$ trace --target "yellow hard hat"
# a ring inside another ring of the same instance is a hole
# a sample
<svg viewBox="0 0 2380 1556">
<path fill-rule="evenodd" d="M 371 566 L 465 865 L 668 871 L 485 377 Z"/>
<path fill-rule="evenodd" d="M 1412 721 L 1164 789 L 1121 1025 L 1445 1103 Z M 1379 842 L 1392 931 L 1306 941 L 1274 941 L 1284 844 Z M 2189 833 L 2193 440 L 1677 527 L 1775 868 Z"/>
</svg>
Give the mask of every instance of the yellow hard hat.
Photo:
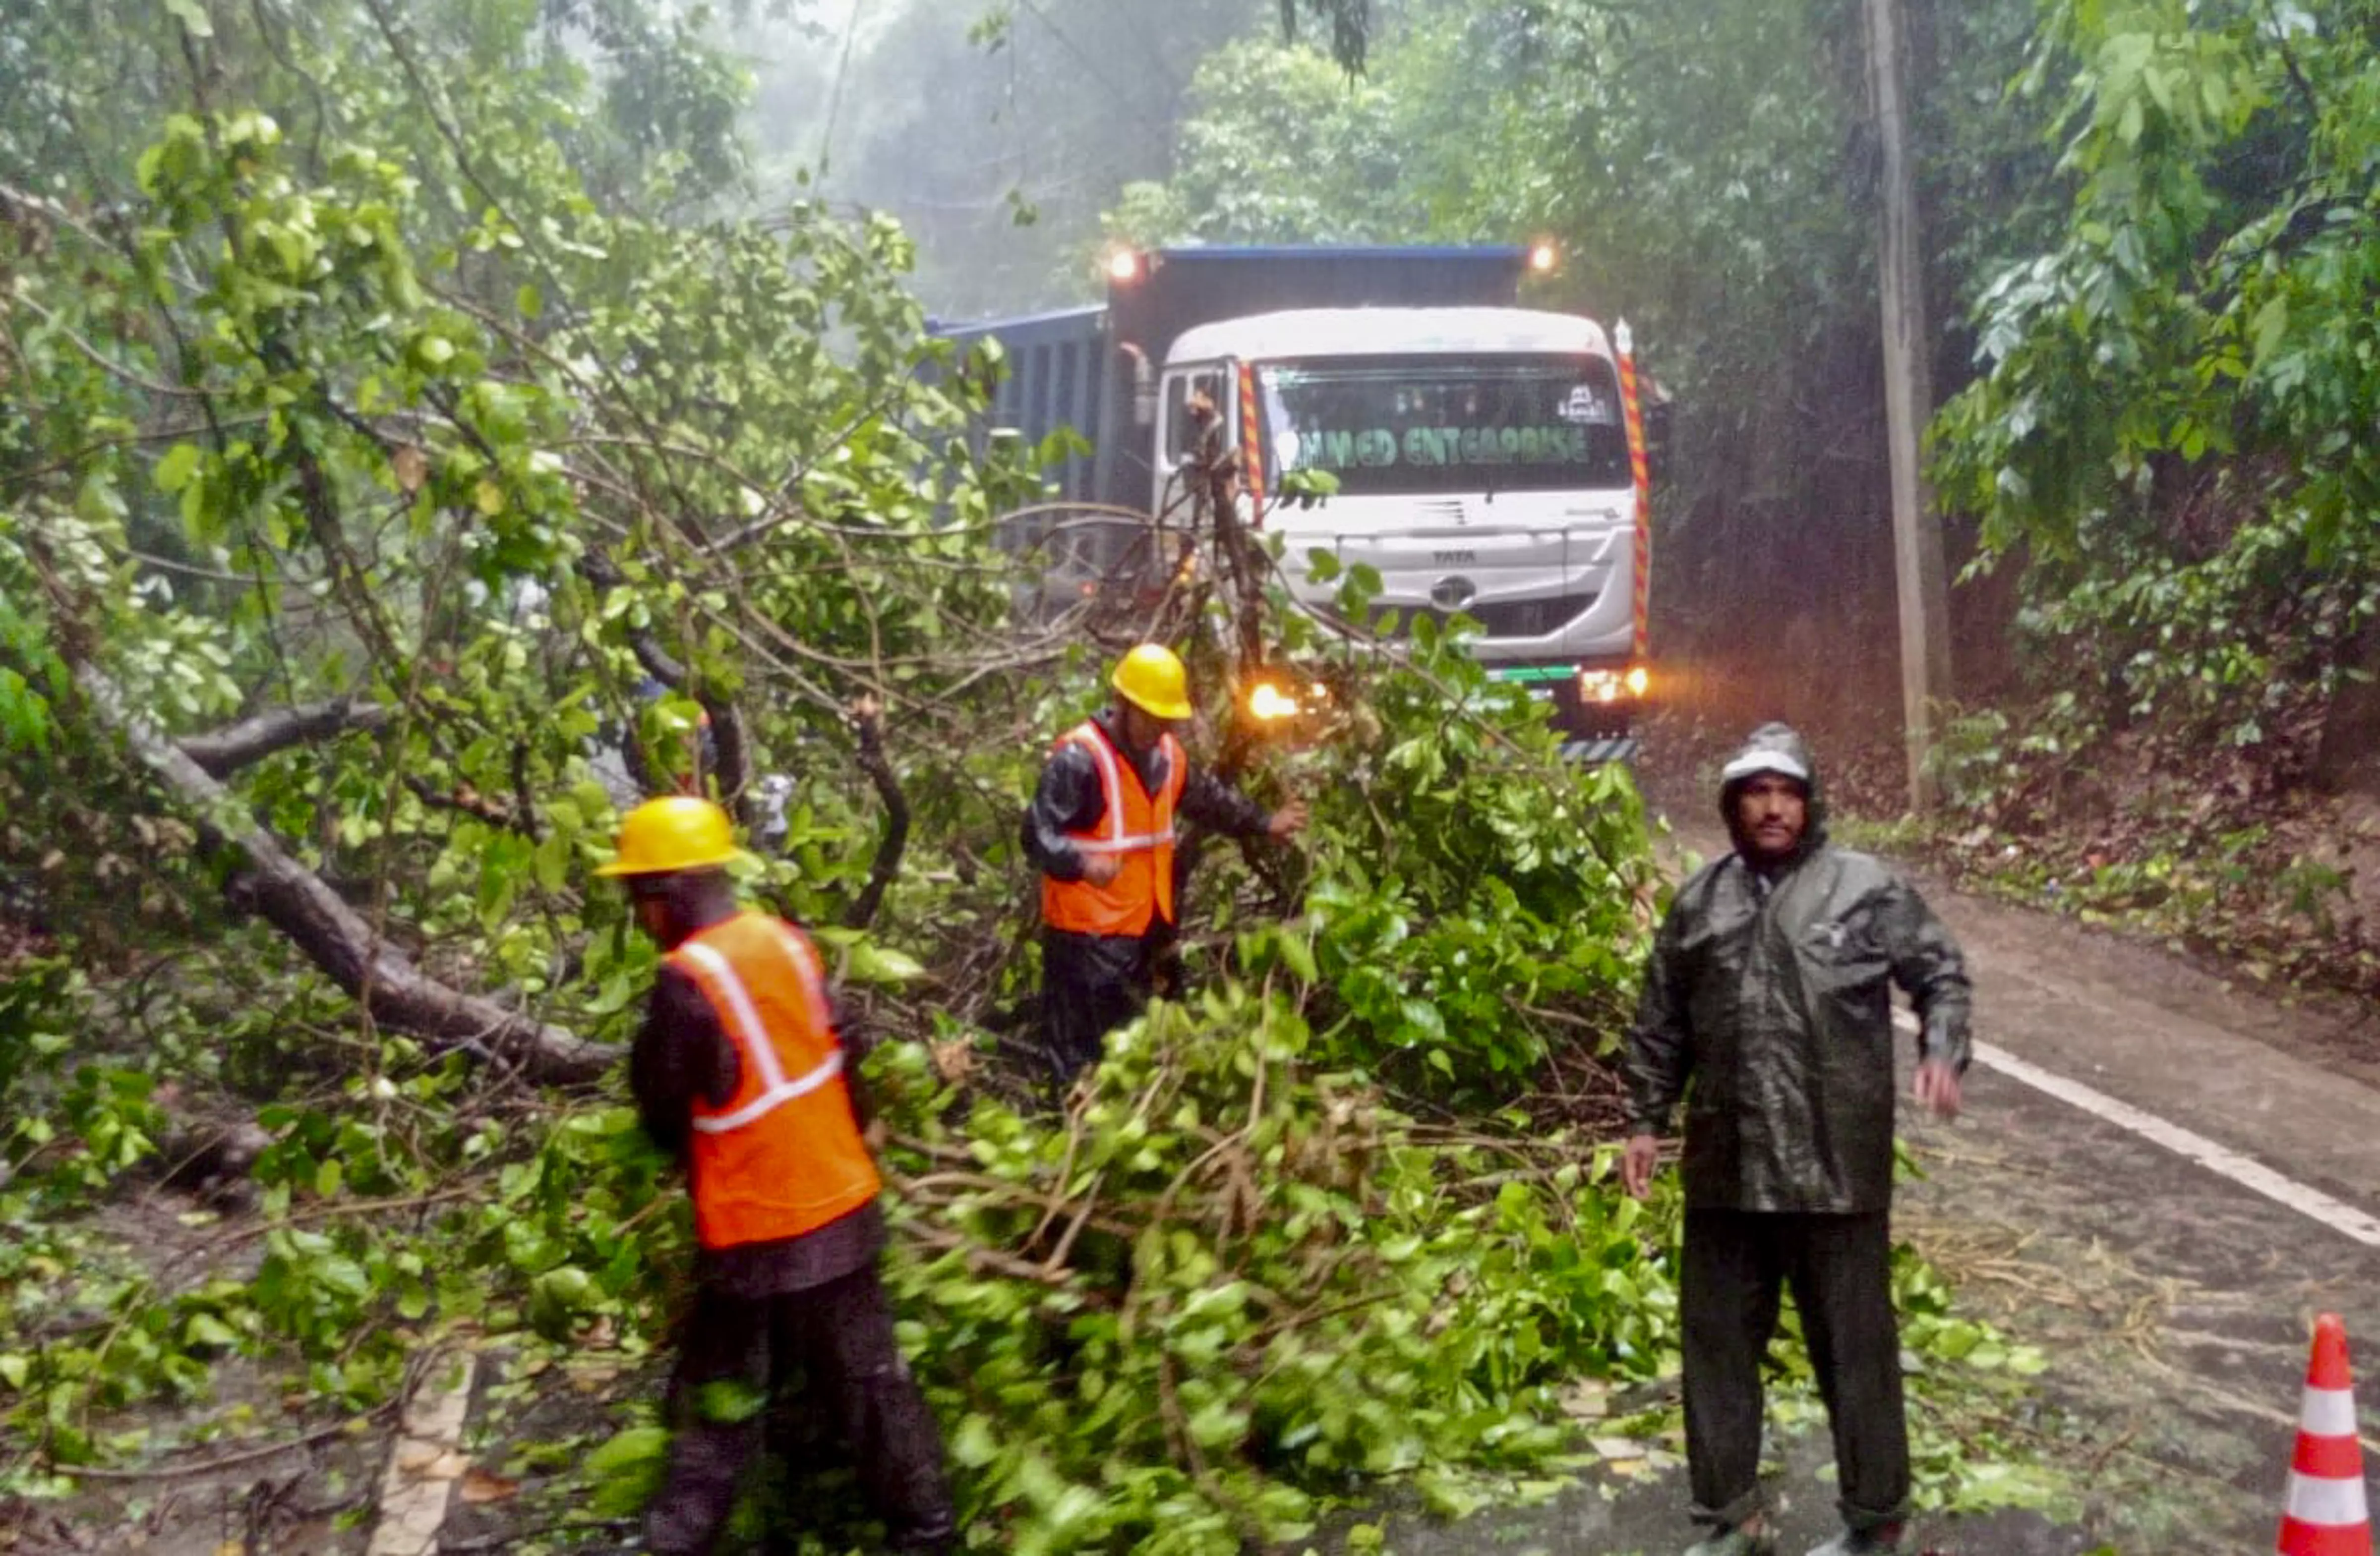
<svg viewBox="0 0 2380 1556">
<path fill-rule="evenodd" d="M 630 811 L 622 820 L 615 858 L 597 870 L 599 875 L 613 877 L 663 874 L 723 866 L 739 856 L 726 812 L 710 801 L 692 796 L 671 796 L 650 801 Z"/>
<path fill-rule="evenodd" d="M 1186 669 L 1178 656 L 1161 645 L 1150 643 L 1135 646 L 1123 657 L 1111 675 L 1111 684 L 1122 696 L 1152 716 L 1165 719 L 1188 719 L 1194 712 L 1189 697 Z"/>
</svg>

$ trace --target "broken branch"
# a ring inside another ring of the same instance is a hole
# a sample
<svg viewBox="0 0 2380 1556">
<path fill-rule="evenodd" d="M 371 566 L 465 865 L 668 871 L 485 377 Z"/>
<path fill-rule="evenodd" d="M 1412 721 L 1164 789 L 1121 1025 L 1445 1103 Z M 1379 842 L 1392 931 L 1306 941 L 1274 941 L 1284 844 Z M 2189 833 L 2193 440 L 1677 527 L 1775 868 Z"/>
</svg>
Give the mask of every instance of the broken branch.
<svg viewBox="0 0 2380 1556">
<path fill-rule="evenodd" d="M 315 742 L 349 730 L 377 730 L 388 724 L 393 711 L 385 706 L 353 696 L 339 697 L 261 712 L 210 733 L 185 737 L 173 743 L 208 776 L 219 779 L 291 746 Z"/>
<path fill-rule="evenodd" d="M 857 760 L 871 781 L 886 810 L 886 823 L 866 885 L 848 909 L 844 922 L 848 928 L 864 929 L 871 923 L 897 871 L 905 850 L 911 821 L 905 796 L 882 746 L 881 704 L 872 696 L 864 696 L 853 705 L 852 715 L 857 730 Z"/>
<path fill-rule="evenodd" d="M 87 663 L 75 666 L 75 682 L 96 715 L 199 820 L 202 841 L 212 850 L 237 851 L 246 859 L 245 886 L 258 911 L 347 994 L 363 999 L 374 1021 L 448 1047 L 466 1047 L 484 1056 L 511 1054 L 537 1079 L 558 1081 L 587 1080 L 605 1070 L 615 1050 L 430 979 L 374 935 L 370 925 L 317 874 L 292 858 L 276 837 L 252 818 L 242 804 L 195 760 L 128 706 L 119 687 Z"/>
</svg>

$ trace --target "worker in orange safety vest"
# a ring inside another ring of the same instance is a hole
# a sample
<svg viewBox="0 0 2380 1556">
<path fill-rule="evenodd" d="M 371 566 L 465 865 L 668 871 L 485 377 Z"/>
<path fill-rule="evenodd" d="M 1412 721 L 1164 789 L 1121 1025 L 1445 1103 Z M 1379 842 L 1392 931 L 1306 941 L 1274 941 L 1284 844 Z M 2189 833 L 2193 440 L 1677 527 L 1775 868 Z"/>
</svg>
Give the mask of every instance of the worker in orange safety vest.
<svg viewBox="0 0 2380 1556">
<path fill-rule="evenodd" d="M 1304 829 L 1307 808 L 1294 798 L 1269 814 L 1208 772 L 1193 770 L 1173 731 L 1193 714 L 1186 670 L 1178 656 L 1160 644 L 1143 644 L 1127 653 L 1111 672 L 1112 704 L 1058 740 L 1023 820 L 1023 847 L 1041 874 L 1043 933 L 1042 1019 L 1047 1054 L 1062 1087 L 1099 1059 L 1106 1033 L 1134 1019 L 1152 991 L 1155 959 L 1175 933 L 1174 860 L 1177 817 L 1234 838 L 1288 838 Z"/>
<path fill-rule="evenodd" d="M 631 1084 L 646 1131 L 687 1165 L 697 1236 L 697 1292 L 669 1392 L 676 1425 L 664 1485 L 647 1513 L 645 1544 L 657 1556 L 708 1552 L 732 1513 L 739 1477 L 759 1444 L 760 1414 L 715 1410 L 719 1382 L 778 1388 L 796 1369 L 827 1392 L 857 1463 L 862 1486 L 899 1551 L 942 1551 L 953 1545 L 955 1523 L 939 1429 L 895 1343 L 892 1314 L 877 1269 L 885 1236 L 878 1171 L 864 1137 L 864 1104 L 816 948 L 795 925 L 740 906 L 725 867 L 738 856 L 726 813 L 699 797 L 671 796 L 644 802 L 624 817 L 615 859 L 598 873 L 625 881 L 641 925 L 665 951 L 644 1024 L 631 1053 Z"/>
</svg>

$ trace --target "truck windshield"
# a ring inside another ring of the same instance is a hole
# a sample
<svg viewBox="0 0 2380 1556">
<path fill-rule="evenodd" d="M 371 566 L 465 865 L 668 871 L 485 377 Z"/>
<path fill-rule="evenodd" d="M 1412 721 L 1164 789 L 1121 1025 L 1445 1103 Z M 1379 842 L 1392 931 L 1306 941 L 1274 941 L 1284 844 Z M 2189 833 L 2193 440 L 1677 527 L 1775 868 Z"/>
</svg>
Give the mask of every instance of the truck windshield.
<svg viewBox="0 0 2380 1556">
<path fill-rule="evenodd" d="M 1425 359 L 1340 358 L 1276 363 L 1257 368 L 1271 473 L 1315 468 L 1331 473 L 1348 496 L 1609 489 L 1627 486 L 1630 475 L 1616 373 L 1609 360 L 1591 356 L 1433 356 Z"/>
</svg>

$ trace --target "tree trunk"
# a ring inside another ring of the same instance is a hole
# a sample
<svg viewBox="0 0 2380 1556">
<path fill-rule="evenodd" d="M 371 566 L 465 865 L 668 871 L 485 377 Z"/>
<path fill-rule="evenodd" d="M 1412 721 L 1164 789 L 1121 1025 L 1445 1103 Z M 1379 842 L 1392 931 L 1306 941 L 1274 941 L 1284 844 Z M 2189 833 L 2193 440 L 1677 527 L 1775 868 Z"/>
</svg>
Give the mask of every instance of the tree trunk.
<svg viewBox="0 0 2380 1556">
<path fill-rule="evenodd" d="M 427 1039 L 440 1048 L 466 1047 L 483 1056 L 512 1058 L 535 1079 L 557 1081 L 585 1080 L 602 1073 L 618 1052 L 490 1001 L 453 989 L 424 976 L 314 873 L 297 862 L 199 762 L 126 706 L 122 694 L 105 676 L 86 664 L 76 667 L 75 680 L 102 723 L 123 738 L 131 751 L 163 780 L 175 798 L 197 816 L 205 846 L 240 856 L 242 885 L 257 911 L 382 1025 Z"/>
<path fill-rule="evenodd" d="M 2343 666 L 2368 678 L 2344 682 L 2331 698 L 2315 762 L 2314 778 L 2318 786 L 2329 793 L 2353 792 L 2380 796 L 2380 621 L 2367 622 L 2341 657 Z"/>
</svg>

